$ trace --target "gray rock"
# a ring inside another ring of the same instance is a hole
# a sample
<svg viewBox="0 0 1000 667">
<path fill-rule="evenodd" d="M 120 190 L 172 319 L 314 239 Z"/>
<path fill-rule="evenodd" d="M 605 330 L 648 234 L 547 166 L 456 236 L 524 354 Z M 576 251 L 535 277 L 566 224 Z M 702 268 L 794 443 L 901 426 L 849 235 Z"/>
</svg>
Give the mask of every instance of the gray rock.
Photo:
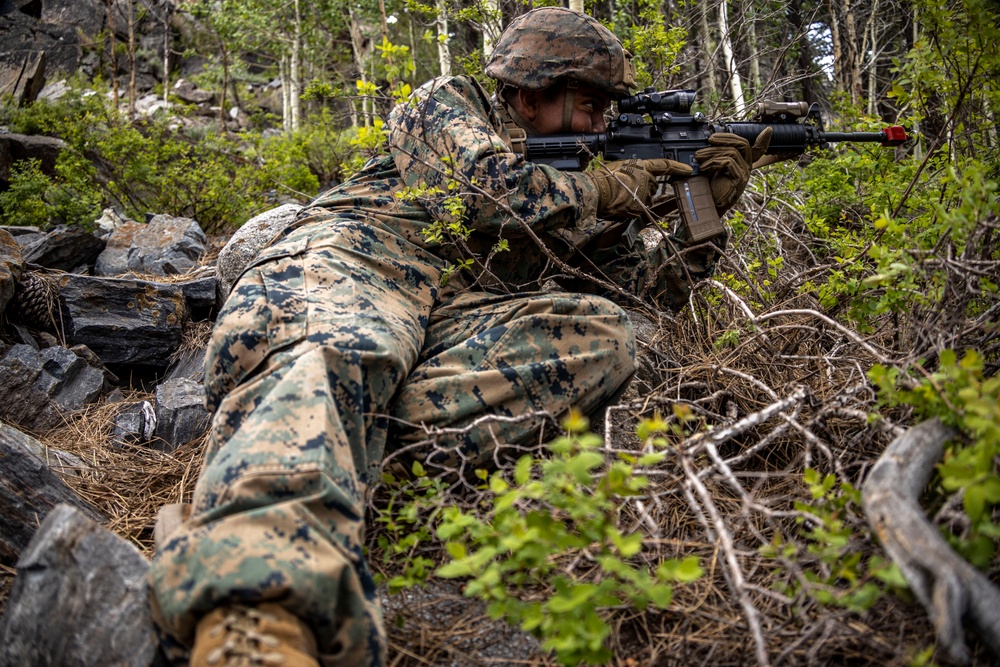
<svg viewBox="0 0 1000 667">
<path fill-rule="evenodd" d="M 24 262 L 22 252 L 14 237 L 8 232 L 0 229 L 0 313 L 2 313 L 14 295 L 16 286 L 24 268 Z"/>
<path fill-rule="evenodd" d="M 114 418 L 111 435 L 112 441 L 118 444 L 138 444 L 148 442 L 154 437 L 157 420 L 156 419 L 155 410 L 150 402 L 144 401 L 126 404 Z"/>
<path fill-rule="evenodd" d="M 266 244 L 280 231 L 293 222 L 298 213 L 303 207 L 296 204 L 286 204 L 265 212 L 249 220 L 236 231 L 220 253 L 216 263 L 218 280 L 220 302 L 224 301 L 238 277 Z"/>
<path fill-rule="evenodd" d="M 180 378 L 187 378 L 195 382 L 203 383 L 204 379 L 204 371 L 206 350 L 203 346 L 198 348 L 189 349 L 175 355 L 174 360 L 164 376 L 164 380 L 168 380 Z"/>
<path fill-rule="evenodd" d="M 99 512 L 88 503 L 82 499 L 55 474 L 51 468 L 24 443 L 25 436 L 15 429 L 8 427 L 0 430 L 0 458 L 3 462 L 3 473 L 0 477 L 0 563 L 12 565 L 28 544 L 40 518 L 44 517 L 59 503 L 69 503 L 97 521 L 102 520 Z"/>
<path fill-rule="evenodd" d="M 95 261 L 94 274 L 98 276 L 116 276 L 128 273 L 129 269 L 128 263 L 130 250 L 133 244 L 135 235 L 146 227 L 143 223 L 132 221 L 125 221 L 124 223 L 114 228 L 106 238 L 107 244 Z"/>
<path fill-rule="evenodd" d="M 213 100 L 215 96 L 213 92 L 199 89 L 192 83 L 182 78 L 174 84 L 172 92 L 183 101 L 194 104 L 199 104 L 209 102 Z"/>
<path fill-rule="evenodd" d="M 188 311 L 191 320 L 196 321 L 208 319 L 213 315 L 216 309 L 217 297 L 217 279 L 213 274 L 199 279 L 178 284 L 186 299 Z"/>
<path fill-rule="evenodd" d="M 172 354 L 180 344 L 187 312 L 183 293 L 179 286 L 132 279 L 101 278 L 67 274 L 60 277 L 58 282 L 62 304 L 62 319 L 69 341 L 73 344 L 85 344 L 107 364 L 134 364 L 165 368 Z"/>
<path fill-rule="evenodd" d="M 110 665 L 145 667 L 165 664 L 151 618 L 146 577 L 149 565 L 136 548 L 70 506 L 60 505 L 47 516 L 17 562 L 18 571 L 4 615 L 0 622 L 0 667 L 102 667 Z"/>
<path fill-rule="evenodd" d="M 66 95 L 71 90 L 65 79 L 60 80 L 46 85 L 39 93 L 37 99 L 43 99 L 51 101 L 57 101 Z"/>
<path fill-rule="evenodd" d="M 23 253 L 25 261 L 42 267 L 64 271 L 70 271 L 82 265 L 90 265 L 105 248 L 106 242 L 80 227 L 61 225 L 52 229 L 41 238 L 23 247 Z"/>
<path fill-rule="evenodd" d="M 206 251 L 207 237 L 196 221 L 189 218 L 174 217 L 167 215 L 156 215 L 141 229 L 135 232 L 128 254 L 128 268 L 139 273 L 162 275 L 173 275 L 183 273 L 195 267 L 199 259 Z"/>
<path fill-rule="evenodd" d="M 56 448 L 47 447 L 31 436 L 18 430 L 13 427 L 0 422 L 0 438 L 7 441 L 36 456 L 42 463 L 61 474 L 77 476 L 80 471 L 89 467 L 80 458 L 75 455 Z"/>
<path fill-rule="evenodd" d="M 101 216 L 95 220 L 93 224 L 96 229 L 95 233 L 100 237 L 105 238 L 111 235 L 118 229 L 132 221 L 120 214 L 113 208 L 104 208 Z"/>
<path fill-rule="evenodd" d="M 42 172 L 49 176 L 54 176 L 56 161 L 60 153 L 65 147 L 65 142 L 58 138 L 10 133 L 0 134 L 0 182 L 5 184 L 10 178 L 12 168 L 15 162 L 34 159 L 39 160 Z"/>
<path fill-rule="evenodd" d="M 26 53 L 19 61 L 0 63 L 0 96 L 11 96 L 14 103 L 20 106 L 28 105 L 36 99 L 45 82 L 45 52 L 40 50 Z"/>
<path fill-rule="evenodd" d="M 161 441 L 163 446 L 169 451 L 204 435 L 209 425 L 210 415 L 204 408 L 204 390 L 202 384 L 188 378 L 181 377 L 160 383 L 156 389 L 156 426 L 154 436 Z"/>
<path fill-rule="evenodd" d="M 105 374 L 103 369 L 95 368 L 71 350 L 58 346 L 37 350 L 27 344 L 13 345 L 0 360 L 0 418 L 30 430 L 43 430 L 60 425 L 64 416 L 95 402 L 102 396 L 105 388 Z"/>
</svg>

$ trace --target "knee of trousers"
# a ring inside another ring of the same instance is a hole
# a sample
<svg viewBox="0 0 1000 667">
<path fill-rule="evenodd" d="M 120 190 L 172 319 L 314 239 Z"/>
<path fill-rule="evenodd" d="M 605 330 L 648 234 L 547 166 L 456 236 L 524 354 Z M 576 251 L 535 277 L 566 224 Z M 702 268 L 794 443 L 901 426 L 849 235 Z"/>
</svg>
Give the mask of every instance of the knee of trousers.
<svg viewBox="0 0 1000 667">
<path fill-rule="evenodd" d="M 602 367 L 626 369 L 629 377 L 635 369 L 635 354 L 636 348 L 634 328 L 626 311 L 613 302 L 600 296 L 585 294 L 573 294 L 566 297 L 575 304 L 575 314 L 587 320 L 588 330 L 594 330 L 591 334 L 600 340 L 604 349 L 607 353 L 594 361 Z"/>
</svg>

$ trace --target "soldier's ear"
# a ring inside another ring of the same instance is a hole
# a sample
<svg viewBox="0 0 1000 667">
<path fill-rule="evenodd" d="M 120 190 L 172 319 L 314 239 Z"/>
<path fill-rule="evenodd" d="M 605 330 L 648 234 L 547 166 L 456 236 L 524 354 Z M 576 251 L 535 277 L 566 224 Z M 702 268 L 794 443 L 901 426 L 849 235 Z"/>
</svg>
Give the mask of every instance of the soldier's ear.
<svg viewBox="0 0 1000 667">
<path fill-rule="evenodd" d="M 538 91 L 521 88 L 517 90 L 518 105 L 520 108 L 518 112 L 527 122 L 534 122 L 539 112 L 540 96 Z"/>
</svg>

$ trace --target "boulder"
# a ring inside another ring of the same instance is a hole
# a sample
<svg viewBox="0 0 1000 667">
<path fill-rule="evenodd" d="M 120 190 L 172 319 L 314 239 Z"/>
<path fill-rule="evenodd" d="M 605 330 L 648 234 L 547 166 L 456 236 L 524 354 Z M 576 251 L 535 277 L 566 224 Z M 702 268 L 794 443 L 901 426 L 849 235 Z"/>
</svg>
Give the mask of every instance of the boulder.
<svg viewBox="0 0 1000 667">
<path fill-rule="evenodd" d="M 78 226 L 60 225 L 50 230 L 41 238 L 35 240 L 22 248 L 25 261 L 45 268 L 67 271 L 92 264 L 104 249 L 106 245 L 106 241 Z"/>
<path fill-rule="evenodd" d="M 13 427 L 0 422 L 0 438 L 9 442 L 34 455 L 51 469 L 63 476 L 78 476 L 80 471 L 89 467 L 80 458 L 75 455 L 56 448 L 47 447 L 33 437 L 20 431 Z"/>
<path fill-rule="evenodd" d="M 198 383 L 204 383 L 206 348 L 202 346 L 179 350 L 175 356 L 163 379 L 168 380 L 180 378 L 187 378 Z"/>
<path fill-rule="evenodd" d="M 45 51 L 34 51 L 25 54 L 19 62 L 15 61 L 0 62 L 0 96 L 11 96 L 15 104 L 22 106 L 28 105 L 35 100 L 44 86 L 45 80 Z"/>
<path fill-rule="evenodd" d="M 132 221 L 120 214 L 113 208 L 106 208 L 102 210 L 102 215 L 94 221 L 93 225 L 95 228 L 95 234 L 102 238 L 106 239 L 118 229 Z"/>
<path fill-rule="evenodd" d="M 236 231 L 219 254 L 216 264 L 218 281 L 219 303 L 224 302 L 238 277 L 260 251 L 276 234 L 294 221 L 298 213 L 303 207 L 296 204 L 286 204 L 265 212 L 247 221 Z"/>
<path fill-rule="evenodd" d="M 167 215 L 156 215 L 141 229 L 134 233 L 128 255 L 128 268 L 138 273 L 165 275 L 181 274 L 195 267 L 200 257 L 206 252 L 207 238 L 197 222 L 189 218 L 175 217 Z"/>
<path fill-rule="evenodd" d="M 41 11 L 37 14 L 20 11 L 16 11 L 0 16 L 0 34 L 3 38 L 0 42 L 0 67 L 8 72 L 24 70 L 26 55 L 28 60 L 36 54 L 44 54 L 46 76 L 57 72 L 68 74 L 74 73 L 79 65 L 82 52 L 79 35 L 75 26 L 66 24 L 44 24 L 39 18 Z M 28 6 L 42 7 L 44 2 L 36 1 Z M 55 4 L 52 0 L 46 0 L 44 5 Z M 68 4 L 72 0 L 57 0 Z"/>
<path fill-rule="evenodd" d="M 132 221 L 127 221 L 114 228 L 106 238 L 107 242 L 105 247 L 95 261 L 94 276 L 116 276 L 128 273 L 129 253 L 133 245 L 135 235 L 146 227 L 143 223 Z"/>
<path fill-rule="evenodd" d="M 17 573 L 0 627 L 0 667 L 104 667 L 110 665 L 129 667 L 158 667 L 168 664 L 160 651 L 151 616 L 147 582 L 148 563 L 134 546 L 96 523 L 84 513 L 68 505 L 59 505 L 45 519 L 17 562 Z"/>
<path fill-rule="evenodd" d="M 54 176 L 56 161 L 60 153 L 67 145 L 59 138 L 13 133 L 0 134 L 0 188 L 6 189 L 14 163 L 19 161 L 35 159 L 39 161 L 42 172 L 49 176 Z"/>
<path fill-rule="evenodd" d="M 15 289 L 24 267 L 22 252 L 14 237 L 8 232 L 0 229 L 0 315 L 14 295 Z"/>
<path fill-rule="evenodd" d="M 25 344 L 19 344 L 11 347 L 0 360 L 0 418 L 27 429 L 38 431 L 55 427 L 61 424 L 65 416 L 97 401 L 104 393 L 106 381 L 104 370 L 93 366 L 86 360 L 69 349 L 57 346 L 39 350 Z"/>
<path fill-rule="evenodd" d="M 147 401 L 126 403 L 114 418 L 111 436 L 112 441 L 118 445 L 127 444 L 140 444 L 150 441 L 154 436 L 157 421 L 155 411 L 151 403 Z"/>
<path fill-rule="evenodd" d="M 193 104 L 200 104 L 209 102 L 213 100 L 215 96 L 213 92 L 199 89 L 192 83 L 182 78 L 174 84 L 172 92 L 179 98 L 184 101 Z"/>
<path fill-rule="evenodd" d="M 196 321 L 210 319 L 216 311 L 217 295 L 217 279 L 213 274 L 196 280 L 183 282 L 178 284 L 184 294 L 190 319 Z"/>
<path fill-rule="evenodd" d="M 182 445 L 202 436 L 207 431 L 211 415 L 204 407 L 204 390 L 202 384 L 188 378 L 182 377 L 161 382 L 156 389 L 156 423 L 154 436 L 165 449 L 171 451 Z"/>
<path fill-rule="evenodd" d="M 68 340 L 73 344 L 85 344 L 107 364 L 131 364 L 165 368 L 172 354 L 180 344 L 187 312 L 183 291 L 178 286 L 141 280 L 91 277 L 67 274 L 60 277 L 58 281 L 62 306 L 62 319 Z"/>
<path fill-rule="evenodd" d="M 24 445 L 22 435 L 13 428 L 0 429 L 0 453 L 4 474 L 0 476 L 0 563 L 8 566 L 14 564 L 27 546 L 38 524 L 39 519 L 47 515 L 58 505 L 62 503 L 71 505 L 91 519 L 97 521 L 103 520 L 99 512 L 75 493 L 45 462 Z M 0 648 L 5 643 L 0 639 Z"/>
</svg>

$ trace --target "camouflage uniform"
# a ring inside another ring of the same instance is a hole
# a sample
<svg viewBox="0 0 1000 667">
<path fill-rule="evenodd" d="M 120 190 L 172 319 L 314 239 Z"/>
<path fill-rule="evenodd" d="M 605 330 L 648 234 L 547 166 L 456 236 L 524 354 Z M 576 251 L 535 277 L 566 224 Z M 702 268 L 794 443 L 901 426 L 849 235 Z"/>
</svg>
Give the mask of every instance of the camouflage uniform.
<svg viewBox="0 0 1000 667">
<path fill-rule="evenodd" d="M 579 293 L 533 291 L 553 264 L 534 236 L 556 256 L 570 258 L 614 224 L 596 220 L 594 188 L 587 177 L 526 162 L 508 149 L 509 134 L 481 87 L 471 79 L 457 77 L 434 80 L 415 93 L 415 104 L 398 106 L 387 123 L 389 151 L 373 159 L 353 178 L 317 199 L 242 275 L 217 321 L 206 364 L 207 406 L 215 412 L 204 469 L 196 487 L 192 518 L 169 536 L 150 569 L 155 615 L 170 643 L 189 644 L 198 617 L 225 602 L 278 601 L 315 629 L 323 665 L 381 665 L 385 659 L 385 641 L 373 582 L 363 557 L 364 492 L 377 476 L 387 445 L 393 449 L 425 437 L 419 426 L 462 427 L 485 415 L 517 416 L 536 411 L 559 416 L 572 406 L 592 412 L 613 398 L 634 371 L 634 337 L 625 311 L 605 298 Z M 491 423 L 451 438 L 452 458 L 487 465 L 498 442 L 521 442 L 538 434 L 541 419 Z M 663 286 L 666 282 L 648 279 L 640 252 L 619 253 L 617 279 Z M 436 223 L 467 225 L 468 241 L 429 242 L 423 232 Z M 441 277 L 453 261 L 474 259 L 472 270 L 454 273 L 444 285 Z M 506 252 L 492 252 L 500 238 L 510 245 Z"/>
</svg>

